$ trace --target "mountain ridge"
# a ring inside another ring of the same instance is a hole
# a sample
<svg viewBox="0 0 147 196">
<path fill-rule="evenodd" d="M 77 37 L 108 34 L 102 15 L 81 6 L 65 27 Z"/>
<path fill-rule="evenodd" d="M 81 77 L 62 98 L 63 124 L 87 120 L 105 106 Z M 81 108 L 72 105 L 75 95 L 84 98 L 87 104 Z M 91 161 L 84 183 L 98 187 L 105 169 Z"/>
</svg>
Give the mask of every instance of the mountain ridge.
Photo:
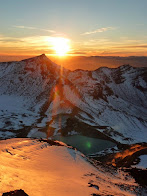
<svg viewBox="0 0 147 196">
<path fill-rule="evenodd" d="M 91 71 L 80 70 L 70 71 L 54 63 L 43 54 L 33 58 L 23 60 L 18 62 L 0 63 L 0 92 L 2 103 L 4 98 L 7 105 L 8 103 L 9 97 L 13 97 L 11 102 L 13 106 L 17 107 L 16 99 L 23 111 L 17 113 L 16 123 L 12 111 L 9 112 L 9 107 L 2 112 L 1 113 L 3 124 L 2 122 L 1 129 L 4 135 L 5 130 L 13 129 L 18 130 L 24 127 L 29 126 L 38 128 L 38 126 L 48 132 L 50 128 L 54 128 L 54 134 L 60 133 L 65 133 L 67 128 L 71 132 L 67 126 L 68 119 L 72 119 L 75 121 L 75 125 L 70 129 L 76 129 L 76 121 L 83 122 L 88 124 L 84 126 L 108 127 L 104 129 L 98 128 L 94 129 L 119 142 L 127 142 L 144 141 L 146 137 L 145 131 L 147 124 L 147 111 L 144 109 L 147 108 L 146 100 L 147 96 L 147 79 L 146 81 L 147 68 L 135 68 L 129 65 L 125 65 L 113 69 L 104 67 Z M 61 120 L 61 124 L 60 126 L 56 120 L 57 116 L 60 116 Z M 137 132 L 140 132 L 141 129 L 144 136 L 138 136 Z M 5 120 L 9 118 L 10 124 Z M 129 133 L 129 129 L 132 129 L 131 133 Z M 137 133 L 137 137 L 132 135 Z M 27 118 L 22 116 L 25 114 Z M 61 116 L 66 115 L 66 118 Z"/>
</svg>

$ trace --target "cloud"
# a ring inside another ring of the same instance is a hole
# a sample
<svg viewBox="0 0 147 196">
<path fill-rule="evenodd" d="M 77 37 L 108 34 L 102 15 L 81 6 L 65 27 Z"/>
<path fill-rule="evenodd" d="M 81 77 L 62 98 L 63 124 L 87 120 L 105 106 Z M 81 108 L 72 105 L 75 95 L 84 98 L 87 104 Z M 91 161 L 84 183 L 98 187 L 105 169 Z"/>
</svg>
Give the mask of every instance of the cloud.
<svg viewBox="0 0 147 196">
<path fill-rule="evenodd" d="M 22 37 L 18 38 L 5 36 L 4 35 L 0 35 L 0 47 L 1 53 L 6 54 L 4 53 L 11 54 L 34 54 L 32 53 L 41 54 L 39 53 L 53 54 L 55 53 L 53 47 L 53 41 L 59 37 L 51 36 L 34 36 Z M 70 39 L 64 38 L 62 38 L 68 40 Z"/>
<path fill-rule="evenodd" d="M 105 28 L 100 28 L 93 31 L 89 31 L 82 34 L 80 35 L 88 35 L 93 34 L 100 33 L 110 30 L 114 30 L 116 28 L 112 27 L 103 27 Z"/>
<path fill-rule="evenodd" d="M 34 27 L 23 26 L 19 26 L 15 25 L 17 26 L 13 25 L 15 26 L 11 26 L 15 28 L 26 29 L 37 29 Z"/>
<path fill-rule="evenodd" d="M 43 31 L 51 33 L 55 33 L 55 31 L 50 29 L 37 28 L 37 27 L 28 26 L 14 25 L 11 27 L 22 29 L 36 30 L 38 30 Z"/>
<path fill-rule="evenodd" d="M 142 44 L 140 45 L 132 45 L 120 46 L 116 46 L 113 48 L 147 48 L 147 44 Z"/>
<path fill-rule="evenodd" d="M 69 54 L 76 55 L 86 55 L 87 53 L 88 52 L 82 51 L 78 50 L 80 51 L 76 50 L 71 51 Z"/>
</svg>

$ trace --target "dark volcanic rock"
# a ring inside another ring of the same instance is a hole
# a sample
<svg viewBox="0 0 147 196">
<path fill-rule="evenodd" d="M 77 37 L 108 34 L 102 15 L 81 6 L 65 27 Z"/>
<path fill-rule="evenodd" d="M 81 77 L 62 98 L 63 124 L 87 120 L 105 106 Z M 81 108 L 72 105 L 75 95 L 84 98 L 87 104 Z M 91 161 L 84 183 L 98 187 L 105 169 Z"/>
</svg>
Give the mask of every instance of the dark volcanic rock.
<svg viewBox="0 0 147 196">
<path fill-rule="evenodd" d="M 29 195 L 25 193 L 22 189 L 18 190 L 17 190 L 4 193 L 3 194 L 2 196 L 29 196 Z"/>
<path fill-rule="evenodd" d="M 140 169 L 136 168 L 132 168 L 128 169 L 124 169 L 124 171 L 129 172 L 134 178 L 136 182 L 142 186 L 147 186 L 147 181 L 145 180 L 147 176 L 147 170 Z"/>
</svg>

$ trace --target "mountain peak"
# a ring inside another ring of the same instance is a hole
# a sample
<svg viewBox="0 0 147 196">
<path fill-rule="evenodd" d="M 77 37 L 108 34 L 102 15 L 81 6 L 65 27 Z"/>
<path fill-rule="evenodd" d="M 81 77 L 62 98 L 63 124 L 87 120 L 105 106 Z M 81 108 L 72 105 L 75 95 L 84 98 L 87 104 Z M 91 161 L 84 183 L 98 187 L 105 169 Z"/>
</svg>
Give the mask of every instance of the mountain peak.
<svg viewBox="0 0 147 196">
<path fill-rule="evenodd" d="M 29 61 L 42 60 L 49 60 L 47 61 L 51 60 L 44 54 L 43 54 L 33 57 L 22 60 L 23 61 Z"/>
<path fill-rule="evenodd" d="M 46 57 L 46 55 L 44 53 L 39 56 L 43 57 Z"/>
<path fill-rule="evenodd" d="M 38 56 L 35 57 L 42 58 L 47 58 L 48 59 L 46 55 L 44 53 Z"/>
</svg>

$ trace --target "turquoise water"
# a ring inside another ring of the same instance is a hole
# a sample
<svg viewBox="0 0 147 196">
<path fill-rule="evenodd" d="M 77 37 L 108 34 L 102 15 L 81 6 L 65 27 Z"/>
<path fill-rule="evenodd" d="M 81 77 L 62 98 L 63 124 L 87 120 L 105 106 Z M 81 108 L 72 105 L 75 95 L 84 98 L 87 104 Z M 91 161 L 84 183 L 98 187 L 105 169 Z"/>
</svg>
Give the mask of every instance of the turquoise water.
<svg viewBox="0 0 147 196">
<path fill-rule="evenodd" d="M 86 155 L 98 152 L 106 149 L 107 148 L 114 147 L 116 144 L 110 141 L 106 140 L 105 140 L 94 138 L 89 137 L 80 135 L 75 135 L 71 136 L 55 136 L 52 138 L 63 142 L 76 148 L 84 154 Z"/>
</svg>

